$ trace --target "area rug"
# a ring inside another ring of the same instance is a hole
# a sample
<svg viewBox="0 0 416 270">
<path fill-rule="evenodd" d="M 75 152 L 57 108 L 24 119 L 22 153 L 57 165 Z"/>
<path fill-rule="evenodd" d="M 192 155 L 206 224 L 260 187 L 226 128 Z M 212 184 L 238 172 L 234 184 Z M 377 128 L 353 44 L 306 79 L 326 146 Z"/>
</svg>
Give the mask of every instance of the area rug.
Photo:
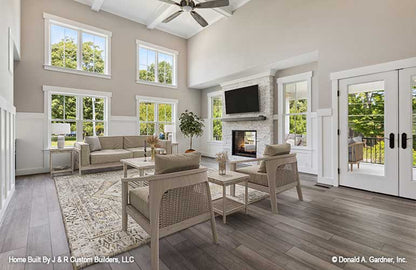
<svg viewBox="0 0 416 270">
<path fill-rule="evenodd" d="M 73 263 L 74 268 L 77 269 L 85 267 L 96 262 L 97 259 L 104 259 L 127 251 L 147 243 L 150 239 L 149 235 L 135 222 L 129 216 L 128 231 L 124 233 L 121 229 L 121 183 L 122 171 L 109 172 L 90 174 L 80 176 L 74 175 L 55 177 L 55 182 L 71 255 L 75 260 Z M 249 189 L 249 202 L 256 201 L 265 198 L 267 194 L 255 190 Z M 210 187 L 213 199 L 222 197 L 222 187 L 211 183 Z M 236 200 L 244 201 L 244 187 L 236 185 Z M 129 176 L 138 175 L 137 170 L 129 170 Z"/>
</svg>

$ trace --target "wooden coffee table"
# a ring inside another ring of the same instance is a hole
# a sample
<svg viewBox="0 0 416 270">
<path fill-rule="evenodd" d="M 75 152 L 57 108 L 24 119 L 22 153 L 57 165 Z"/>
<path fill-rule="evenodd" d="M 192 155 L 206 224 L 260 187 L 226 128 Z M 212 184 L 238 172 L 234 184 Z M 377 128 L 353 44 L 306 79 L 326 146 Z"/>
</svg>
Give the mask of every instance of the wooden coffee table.
<svg viewBox="0 0 416 270">
<path fill-rule="evenodd" d="M 230 214 L 238 211 L 243 210 L 247 213 L 248 198 L 248 182 L 249 176 L 245 174 L 232 171 L 227 171 L 225 175 L 219 175 L 218 171 L 214 170 L 208 170 L 208 181 L 215 184 L 219 185 L 223 187 L 223 197 L 216 199 L 212 201 L 213 207 L 214 212 L 222 216 L 224 225 L 226 222 L 226 216 Z M 226 187 L 237 184 L 242 182 L 246 183 L 245 184 L 245 194 L 244 203 L 239 202 L 233 198 L 226 196 Z"/>
<path fill-rule="evenodd" d="M 150 157 L 146 158 L 146 162 L 144 157 L 140 157 L 142 158 L 136 158 L 122 159 L 121 162 L 123 164 L 123 168 L 124 178 L 128 177 L 127 176 L 127 172 L 128 166 L 132 167 L 139 170 L 139 174 L 140 176 L 144 176 L 144 170 L 149 169 L 153 169 L 155 168 L 155 164 L 154 161 L 151 161 Z"/>
</svg>

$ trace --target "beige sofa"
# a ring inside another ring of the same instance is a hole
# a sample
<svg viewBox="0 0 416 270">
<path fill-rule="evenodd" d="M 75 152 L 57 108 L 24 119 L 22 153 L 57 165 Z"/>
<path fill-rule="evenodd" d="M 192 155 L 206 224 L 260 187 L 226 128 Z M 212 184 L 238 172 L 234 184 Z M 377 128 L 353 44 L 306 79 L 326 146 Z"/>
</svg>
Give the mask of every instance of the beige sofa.
<svg viewBox="0 0 416 270">
<path fill-rule="evenodd" d="M 75 165 L 81 175 L 84 171 L 93 170 L 106 169 L 121 168 L 120 160 L 122 159 L 144 157 L 144 142 L 150 136 L 141 135 L 139 136 L 106 136 L 98 137 L 101 145 L 101 150 L 95 151 L 91 151 L 89 143 L 79 142 L 75 143 L 75 151 L 78 153 L 75 158 Z M 156 150 L 164 153 L 171 154 L 171 141 L 165 140 L 161 140 L 161 147 Z M 147 149 L 147 156 L 150 157 L 150 146 Z"/>
</svg>

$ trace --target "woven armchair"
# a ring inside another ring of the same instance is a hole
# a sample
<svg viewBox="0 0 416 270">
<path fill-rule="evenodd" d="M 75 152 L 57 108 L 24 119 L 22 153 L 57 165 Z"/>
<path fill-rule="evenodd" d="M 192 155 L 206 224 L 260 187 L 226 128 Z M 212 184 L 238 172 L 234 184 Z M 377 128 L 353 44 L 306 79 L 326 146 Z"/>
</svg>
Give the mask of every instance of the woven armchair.
<svg viewBox="0 0 416 270">
<path fill-rule="evenodd" d="M 355 142 L 348 145 L 348 154 L 349 152 L 348 162 L 350 165 L 351 171 L 353 171 L 353 164 L 357 164 L 358 170 L 360 167 L 360 162 L 363 161 L 364 143 L 365 142 Z"/>
<path fill-rule="evenodd" d="M 287 190 L 296 187 L 299 200 L 303 200 L 297 165 L 296 154 L 284 154 L 286 155 L 281 155 L 264 158 L 253 159 L 234 161 L 231 162 L 231 170 L 247 174 L 250 176 L 248 184 L 249 187 L 263 192 L 269 193 L 271 204 L 272 213 L 278 214 L 276 194 Z M 259 165 L 248 166 L 248 167 L 237 168 L 238 163 L 258 162 L 263 161 L 266 163 L 266 173 L 258 172 Z M 235 187 L 231 187 L 231 192 L 235 197 Z"/>
<path fill-rule="evenodd" d="M 122 179 L 122 211 L 123 219 L 122 230 L 127 231 L 127 214 L 137 222 L 151 237 L 151 262 L 152 270 L 159 270 L 159 239 L 202 222 L 209 220 L 211 221 L 212 234 L 214 243 L 217 243 L 217 235 L 210 191 L 208 181 L 206 168 L 195 169 L 165 174 L 154 175 Z M 148 181 L 149 187 L 141 187 L 129 190 L 129 186 L 134 186 L 141 181 Z"/>
</svg>

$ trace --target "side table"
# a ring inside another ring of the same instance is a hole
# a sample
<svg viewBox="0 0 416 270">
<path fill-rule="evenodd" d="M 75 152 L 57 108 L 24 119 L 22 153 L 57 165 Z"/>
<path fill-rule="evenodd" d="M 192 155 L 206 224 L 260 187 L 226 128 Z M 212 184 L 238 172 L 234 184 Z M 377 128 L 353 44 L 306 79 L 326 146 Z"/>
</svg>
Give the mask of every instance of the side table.
<svg viewBox="0 0 416 270">
<path fill-rule="evenodd" d="M 73 173 L 74 171 L 74 161 L 75 157 L 74 153 L 75 149 L 72 147 L 68 147 L 63 149 L 53 148 L 49 149 L 50 155 L 50 159 L 49 163 L 50 167 L 50 172 L 51 176 L 58 173 L 64 173 L 69 172 Z M 53 164 L 53 158 L 52 158 L 54 153 L 70 153 L 71 157 L 71 165 L 69 169 L 55 170 L 54 171 Z"/>
<path fill-rule="evenodd" d="M 219 175 L 218 171 L 214 170 L 208 170 L 208 181 L 215 184 L 219 185 L 223 187 L 223 197 L 213 200 L 212 203 L 214 212 L 222 216 L 224 225 L 226 222 L 226 216 L 230 214 L 238 211 L 243 210 L 247 213 L 248 198 L 248 182 L 249 176 L 245 174 L 232 171 L 227 171 L 225 175 Z M 245 184 L 245 194 L 244 203 L 239 202 L 233 198 L 226 196 L 226 187 L 237 184 L 242 182 L 246 183 Z"/>
</svg>

